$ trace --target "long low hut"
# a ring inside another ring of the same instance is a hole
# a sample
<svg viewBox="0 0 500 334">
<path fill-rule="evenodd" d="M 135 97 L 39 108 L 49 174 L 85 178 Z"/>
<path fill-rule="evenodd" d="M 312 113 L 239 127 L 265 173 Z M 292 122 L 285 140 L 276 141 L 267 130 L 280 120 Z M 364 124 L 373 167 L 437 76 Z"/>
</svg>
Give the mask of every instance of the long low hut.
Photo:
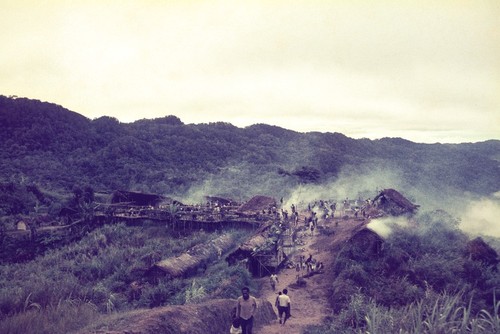
<svg viewBox="0 0 500 334">
<path fill-rule="evenodd" d="M 155 280 L 161 277 L 175 278 L 191 276 L 197 273 L 199 269 L 204 269 L 211 263 L 220 258 L 222 254 L 234 247 L 235 241 L 233 237 L 229 234 L 225 234 L 208 243 L 198 244 L 179 256 L 166 259 L 154 264 L 145 274 L 148 280 Z"/>
<path fill-rule="evenodd" d="M 269 237 L 269 233 L 272 223 L 268 223 L 257 230 L 255 234 L 242 244 L 225 259 L 229 265 L 234 265 L 241 262 L 246 263 L 247 268 L 252 275 L 256 277 L 262 277 L 267 275 L 276 271 L 281 264 L 286 260 L 286 255 L 283 250 L 282 244 L 282 240 L 275 240 Z"/>
<path fill-rule="evenodd" d="M 257 195 L 252 198 L 241 206 L 238 210 L 240 212 L 250 212 L 255 213 L 259 212 L 264 211 L 271 213 L 271 211 L 276 210 L 276 200 L 272 197 Z"/>
</svg>

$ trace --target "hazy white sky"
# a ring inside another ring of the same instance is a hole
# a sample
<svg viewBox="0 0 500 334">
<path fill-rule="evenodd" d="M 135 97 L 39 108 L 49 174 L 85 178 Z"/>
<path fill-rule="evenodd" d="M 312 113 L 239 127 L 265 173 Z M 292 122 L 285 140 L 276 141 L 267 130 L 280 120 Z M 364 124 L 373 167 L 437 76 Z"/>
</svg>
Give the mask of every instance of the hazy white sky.
<svg viewBox="0 0 500 334">
<path fill-rule="evenodd" d="M 176 115 L 185 123 L 229 122 L 241 127 L 257 123 L 271 124 L 298 131 L 340 132 L 354 138 L 402 137 L 417 142 L 472 142 L 500 138 L 500 0 L 489 0 L 313 1 L 309 0 L 265 1 L 192 1 L 186 0 L 100 1 L 43 1 L 3 0 L 0 12 L 0 94 L 31 98 L 56 103 L 92 119 L 105 115 L 118 118 L 122 122 Z"/>
</svg>

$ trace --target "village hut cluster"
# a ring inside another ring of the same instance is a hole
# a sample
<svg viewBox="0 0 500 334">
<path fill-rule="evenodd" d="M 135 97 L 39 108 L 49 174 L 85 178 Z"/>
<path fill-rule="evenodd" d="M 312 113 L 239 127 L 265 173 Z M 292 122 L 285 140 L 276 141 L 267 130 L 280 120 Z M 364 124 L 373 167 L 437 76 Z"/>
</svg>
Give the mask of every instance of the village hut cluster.
<svg viewBox="0 0 500 334">
<path fill-rule="evenodd" d="M 413 214 L 419 206 L 413 204 L 394 189 L 384 189 L 372 200 L 344 200 L 340 206 L 334 200 L 319 200 L 312 203 L 300 203 L 301 209 L 294 204 L 287 208 L 283 207 L 283 199 L 278 203 L 274 198 L 263 196 L 255 196 L 245 203 L 239 205 L 233 201 L 217 197 L 208 197 L 206 205 L 180 206 L 178 220 L 205 220 L 214 222 L 239 220 L 246 219 L 253 232 L 248 239 L 236 247 L 229 241 L 221 237 L 211 245 L 198 246 L 177 258 L 165 259 L 155 264 L 146 274 L 152 277 L 163 276 L 176 277 L 189 275 L 209 265 L 211 261 L 220 260 L 222 254 L 229 265 L 242 265 L 255 277 L 263 277 L 275 272 L 284 267 L 295 267 L 299 261 L 302 272 L 300 276 L 308 276 L 320 272 L 324 266 L 311 259 L 300 261 L 292 256 L 304 242 L 303 238 L 310 236 L 314 230 L 321 230 L 325 221 L 336 221 L 347 218 L 362 220 L 387 214 Z M 379 248 L 381 238 L 369 229 L 363 229 L 354 239 L 370 239 L 369 248 L 375 251 Z M 211 214 L 216 216 L 207 220 Z M 358 216 L 357 212 L 364 212 Z M 196 217 L 192 216 L 196 211 Z"/>
<path fill-rule="evenodd" d="M 112 194 L 110 203 L 96 205 L 94 212 L 97 224 L 124 222 L 131 224 L 139 224 L 143 221 L 157 221 L 175 228 L 191 229 L 222 232 L 226 228 L 244 228 L 252 232 L 246 241 L 238 245 L 224 233 L 209 245 L 197 245 L 187 252 L 176 257 L 161 260 L 145 271 L 144 279 L 154 281 L 161 277 L 177 278 L 193 275 L 214 262 L 223 259 L 230 265 L 243 265 L 255 277 L 267 276 L 283 267 L 296 266 L 297 260 L 292 256 L 304 243 L 305 238 L 325 229 L 325 222 L 337 222 L 343 219 L 363 220 L 387 214 L 395 215 L 412 214 L 419 208 L 394 189 L 385 189 L 372 199 L 363 199 L 338 201 L 330 199 L 320 200 L 310 203 L 295 203 L 286 208 L 282 199 L 278 202 L 274 198 L 266 196 L 255 196 L 245 203 L 241 203 L 221 197 L 207 196 L 204 203 L 192 204 L 187 205 L 168 197 L 152 194 L 124 191 L 117 191 Z M 321 268 L 320 263 L 310 262 L 315 268 L 306 272 L 316 272 L 316 268 Z M 25 222 L 17 224 L 20 231 L 28 229 Z M 70 218 L 74 212 L 66 212 Z M 70 225 L 76 223 L 69 218 Z M 373 247 L 378 247 L 375 241 Z"/>
</svg>

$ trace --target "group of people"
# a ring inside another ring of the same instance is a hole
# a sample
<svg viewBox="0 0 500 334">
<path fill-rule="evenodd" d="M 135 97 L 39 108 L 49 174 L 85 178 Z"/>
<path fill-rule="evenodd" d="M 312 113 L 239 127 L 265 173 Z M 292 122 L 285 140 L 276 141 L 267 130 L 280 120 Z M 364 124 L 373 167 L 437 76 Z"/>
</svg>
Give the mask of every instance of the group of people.
<svg viewBox="0 0 500 334">
<path fill-rule="evenodd" d="M 296 273 L 296 277 L 297 281 L 298 281 L 300 277 L 305 276 L 303 277 L 308 277 L 316 273 L 322 273 L 324 267 L 323 262 L 317 261 L 317 260 L 313 258 L 311 254 L 308 255 L 310 256 L 306 259 L 304 258 L 306 257 L 301 255 L 299 259 L 300 259 L 296 264 L 295 262 Z M 302 270 L 306 270 L 306 275 L 302 274 Z"/>
<path fill-rule="evenodd" d="M 284 291 L 279 291 L 275 301 L 275 305 L 278 310 L 278 316 L 280 324 L 284 325 L 286 321 L 290 316 L 290 297 L 287 295 L 288 291 L 286 288 L 282 290 Z M 270 275 L 270 283 L 273 291 L 277 290 L 276 289 L 276 285 L 279 281 L 278 276 L 274 273 Z"/>
<path fill-rule="evenodd" d="M 257 307 L 257 302 L 256 298 L 250 295 L 250 291 L 248 287 L 244 287 L 241 289 L 242 295 L 237 299 L 237 303 L 234 309 L 233 319 L 230 330 L 230 334 L 252 334 L 253 329 L 254 317 Z M 283 291 L 279 291 L 275 302 L 278 312 L 279 323 L 283 326 L 287 320 L 291 317 L 291 300 L 288 294 L 286 287 Z"/>
</svg>

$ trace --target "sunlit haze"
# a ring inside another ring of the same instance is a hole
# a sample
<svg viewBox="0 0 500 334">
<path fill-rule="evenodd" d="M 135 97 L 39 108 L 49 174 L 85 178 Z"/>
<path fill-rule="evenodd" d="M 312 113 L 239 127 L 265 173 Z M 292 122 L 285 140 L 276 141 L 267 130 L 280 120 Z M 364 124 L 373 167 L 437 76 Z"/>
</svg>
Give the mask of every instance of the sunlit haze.
<svg viewBox="0 0 500 334">
<path fill-rule="evenodd" d="M 115 117 L 122 122 L 176 115 L 185 123 L 228 122 L 240 127 L 258 123 L 264 123 L 302 132 L 339 132 L 354 138 L 402 137 L 417 142 L 473 142 L 500 138 L 500 6 L 498 0 L 456 1 L 198 1 L 9 1 L 3 1 L 0 16 L 0 63 L 0 94 L 31 98 L 58 104 L 92 119 L 105 115 Z"/>
</svg>

